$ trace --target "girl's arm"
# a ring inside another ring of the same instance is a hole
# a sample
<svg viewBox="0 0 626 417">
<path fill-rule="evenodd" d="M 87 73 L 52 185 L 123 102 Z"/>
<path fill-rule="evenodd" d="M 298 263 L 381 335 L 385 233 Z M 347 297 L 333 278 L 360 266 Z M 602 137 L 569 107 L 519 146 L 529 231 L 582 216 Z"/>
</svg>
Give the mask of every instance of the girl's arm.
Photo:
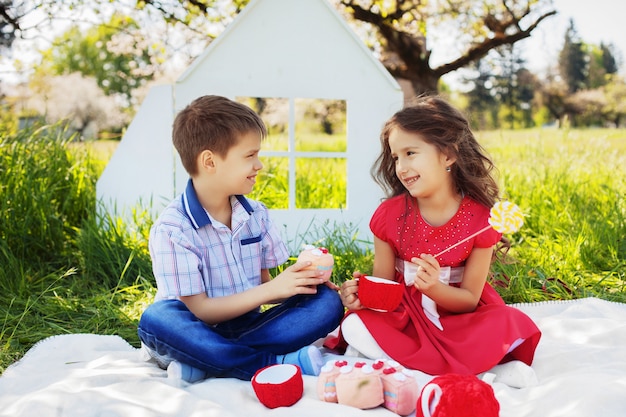
<svg viewBox="0 0 626 417">
<path fill-rule="evenodd" d="M 372 275 L 377 277 L 394 280 L 395 276 L 395 255 L 390 245 L 378 238 L 374 236 L 374 252 L 375 254 Z M 356 270 L 353 275 L 355 279 L 345 281 L 342 285 L 339 292 L 344 307 L 350 310 L 359 310 L 363 308 L 358 297 L 358 279 L 362 274 Z"/>
<path fill-rule="evenodd" d="M 438 280 L 440 265 L 432 255 L 423 255 L 418 258 L 413 258 L 411 261 L 422 267 L 418 270 L 415 282 L 416 288 L 436 302 L 436 304 L 449 311 L 458 313 L 471 312 L 476 308 L 483 290 L 490 267 L 494 248 L 474 248 L 466 261 L 462 281 L 460 287 L 450 286 L 442 283 Z"/>
<path fill-rule="evenodd" d="M 270 273 L 268 269 L 262 269 L 261 272 L 261 282 L 264 283 L 269 282 L 272 278 Z"/>
<path fill-rule="evenodd" d="M 395 268 L 396 256 L 391 246 L 386 242 L 374 236 L 374 262 L 372 275 L 374 276 L 391 280 L 395 280 Z"/>
</svg>

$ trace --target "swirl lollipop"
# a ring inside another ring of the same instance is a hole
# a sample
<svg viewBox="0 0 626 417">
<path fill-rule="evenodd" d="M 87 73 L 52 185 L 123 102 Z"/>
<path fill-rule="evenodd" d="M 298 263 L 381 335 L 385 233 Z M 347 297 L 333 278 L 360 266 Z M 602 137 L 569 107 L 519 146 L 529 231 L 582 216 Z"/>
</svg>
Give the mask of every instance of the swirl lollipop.
<svg viewBox="0 0 626 417">
<path fill-rule="evenodd" d="M 472 238 L 487 230 L 491 227 L 500 233 L 507 234 L 514 233 L 522 227 L 524 221 L 521 209 L 516 205 L 508 201 L 496 202 L 490 211 L 490 216 L 488 220 L 489 225 L 451 246 L 433 256 L 437 257 Z"/>
<path fill-rule="evenodd" d="M 513 233 L 520 229 L 524 222 L 523 214 L 518 206 L 508 201 L 495 203 L 490 212 L 490 216 L 488 220 L 489 224 L 497 231 L 504 234 L 508 234 Z"/>
</svg>

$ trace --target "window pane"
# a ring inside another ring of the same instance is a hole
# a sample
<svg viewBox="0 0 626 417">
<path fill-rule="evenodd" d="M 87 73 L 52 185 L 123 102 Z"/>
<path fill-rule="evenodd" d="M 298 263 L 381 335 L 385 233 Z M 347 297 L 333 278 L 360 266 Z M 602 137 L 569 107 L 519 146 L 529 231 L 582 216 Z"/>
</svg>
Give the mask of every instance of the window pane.
<svg viewBox="0 0 626 417">
<path fill-rule="evenodd" d="M 289 201 L 288 158 L 282 157 L 261 157 L 260 159 L 264 166 L 257 177 L 257 181 L 252 191 L 249 195 L 250 198 L 263 202 L 270 209 L 289 209 Z"/>
<path fill-rule="evenodd" d="M 346 174 L 347 170 L 345 158 L 296 158 L 296 208 L 328 208 L 337 209 L 346 208 L 347 194 L 347 185 Z"/>
<path fill-rule="evenodd" d="M 342 100 L 304 99 L 295 99 L 294 101 L 296 122 L 295 127 L 295 141 L 296 151 L 313 152 L 311 151 L 334 152 L 345 152 L 347 148 L 346 139 L 346 102 Z"/>
<path fill-rule="evenodd" d="M 264 121 L 268 131 L 268 135 L 263 144 L 263 150 L 272 151 L 287 151 L 289 144 L 289 100 L 286 98 L 270 98 L 248 97 L 237 97 L 236 100 L 250 107 L 258 113 Z"/>
</svg>

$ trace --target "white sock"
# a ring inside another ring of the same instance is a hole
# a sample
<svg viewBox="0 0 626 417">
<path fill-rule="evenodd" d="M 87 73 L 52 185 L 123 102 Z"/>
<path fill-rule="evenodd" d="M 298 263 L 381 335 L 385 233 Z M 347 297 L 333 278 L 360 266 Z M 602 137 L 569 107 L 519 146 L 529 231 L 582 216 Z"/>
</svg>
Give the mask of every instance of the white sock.
<svg viewBox="0 0 626 417">
<path fill-rule="evenodd" d="M 183 363 L 176 361 L 171 361 L 167 368 L 167 372 L 168 378 L 176 380 L 182 380 L 191 383 L 206 379 L 207 375 L 206 372 Z"/>
<path fill-rule="evenodd" d="M 147 362 L 149 361 L 153 361 L 162 369 L 166 369 L 171 361 L 171 358 L 160 355 L 155 351 L 148 347 L 142 342 L 139 351 L 139 355 L 140 359 Z"/>
<path fill-rule="evenodd" d="M 537 377 L 533 368 L 518 360 L 514 360 L 503 364 L 497 365 L 487 372 L 491 373 L 496 375 L 492 382 L 499 382 L 514 388 L 524 388 L 536 385 L 539 383 Z"/>
</svg>

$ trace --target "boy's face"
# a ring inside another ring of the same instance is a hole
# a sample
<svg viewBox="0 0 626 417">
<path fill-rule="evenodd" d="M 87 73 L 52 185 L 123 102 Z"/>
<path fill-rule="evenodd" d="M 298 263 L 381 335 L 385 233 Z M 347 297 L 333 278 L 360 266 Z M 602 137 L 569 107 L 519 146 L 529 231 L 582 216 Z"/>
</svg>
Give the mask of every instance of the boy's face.
<svg viewBox="0 0 626 417">
<path fill-rule="evenodd" d="M 229 149 L 228 153 L 225 157 L 215 156 L 215 161 L 218 175 L 223 188 L 229 195 L 242 194 L 247 194 L 251 192 L 256 182 L 256 176 L 263 166 L 259 158 L 259 154 L 261 146 L 261 136 L 256 132 L 252 131 L 240 136 L 238 143 Z"/>
</svg>

